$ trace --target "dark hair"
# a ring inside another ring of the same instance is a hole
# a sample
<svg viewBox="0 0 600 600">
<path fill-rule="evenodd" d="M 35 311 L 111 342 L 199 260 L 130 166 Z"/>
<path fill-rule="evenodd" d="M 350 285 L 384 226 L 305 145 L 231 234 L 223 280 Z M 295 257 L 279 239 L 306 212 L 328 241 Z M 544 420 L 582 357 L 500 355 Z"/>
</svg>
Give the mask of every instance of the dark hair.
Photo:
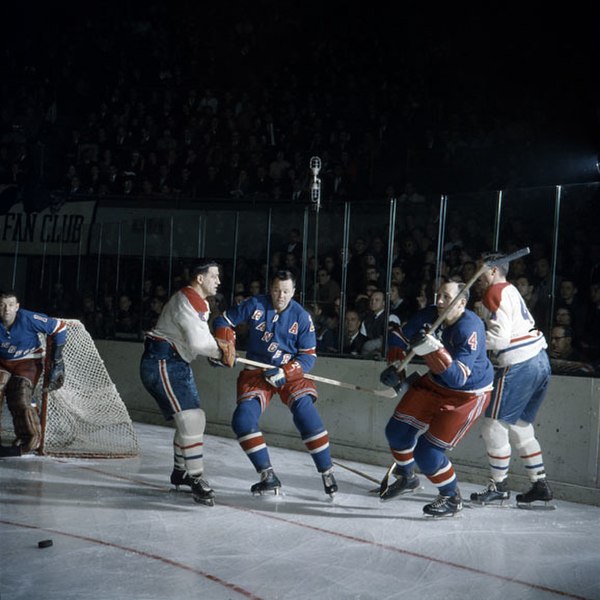
<svg viewBox="0 0 600 600">
<path fill-rule="evenodd" d="M 276 281 L 283 281 L 290 280 L 295 288 L 296 286 L 296 278 L 292 271 L 288 270 L 277 270 L 272 276 L 270 282 L 272 286 Z"/>
<path fill-rule="evenodd" d="M 212 259 L 201 259 L 191 270 L 190 279 L 195 280 L 198 275 L 205 275 L 208 271 L 210 267 L 220 267 L 219 263 Z"/>
<path fill-rule="evenodd" d="M 482 254 L 482 260 L 487 263 L 487 262 L 500 260 L 506 258 L 506 254 L 499 252 L 487 252 Z M 509 271 L 509 262 L 505 262 L 500 264 L 494 265 L 498 270 L 502 276 L 506 277 Z"/>
<path fill-rule="evenodd" d="M 13 289 L 7 289 L 9 290 L 4 290 L 0 292 L 0 299 L 6 298 L 10 298 L 14 297 L 19 303 L 19 298 L 17 292 Z"/>
</svg>

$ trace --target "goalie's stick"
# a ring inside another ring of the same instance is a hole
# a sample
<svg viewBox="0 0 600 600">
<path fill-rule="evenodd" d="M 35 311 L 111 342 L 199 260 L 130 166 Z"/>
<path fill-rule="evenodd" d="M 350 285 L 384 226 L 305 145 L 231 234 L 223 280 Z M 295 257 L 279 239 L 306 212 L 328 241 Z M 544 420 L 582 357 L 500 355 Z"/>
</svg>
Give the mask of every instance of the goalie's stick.
<svg viewBox="0 0 600 600">
<path fill-rule="evenodd" d="M 477 281 L 485 271 L 496 266 L 508 263 L 517 259 L 530 253 L 529 247 L 526 247 L 511 254 L 495 260 L 485 261 L 482 265 L 446 308 L 438 317 L 434 322 L 427 333 L 433 333 L 444 321 L 450 312 L 458 302 Z M 400 372 L 405 369 L 415 355 L 415 351 L 411 349 L 402 361 L 396 361 L 392 363 L 396 368 Z"/>
<path fill-rule="evenodd" d="M 396 395 L 396 391 L 392 388 L 381 390 L 372 389 L 327 378 L 315 375 L 306 372 L 303 376 L 307 379 L 356 391 L 360 391 L 387 398 L 394 398 Z M 276 366 L 244 358 L 238 356 L 236 360 L 241 363 L 265 369 L 272 369 Z"/>
</svg>

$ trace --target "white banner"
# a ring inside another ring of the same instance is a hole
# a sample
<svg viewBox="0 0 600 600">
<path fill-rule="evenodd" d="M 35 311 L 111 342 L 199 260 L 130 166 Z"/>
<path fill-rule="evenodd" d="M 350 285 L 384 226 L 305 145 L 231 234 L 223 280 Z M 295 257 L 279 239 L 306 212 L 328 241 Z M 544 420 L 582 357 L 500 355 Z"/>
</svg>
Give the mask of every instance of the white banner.
<svg viewBox="0 0 600 600">
<path fill-rule="evenodd" d="M 57 210 L 48 208 L 40 212 L 24 212 L 22 204 L 16 204 L 5 214 L 0 215 L 0 253 L 36 255 L 48 254 L 53 255 L 76 255 L 80 253 L 86 253 L 90 227 L 93 221 L 96 201 L 84 201 L 66 202 Z"/>
</svg>

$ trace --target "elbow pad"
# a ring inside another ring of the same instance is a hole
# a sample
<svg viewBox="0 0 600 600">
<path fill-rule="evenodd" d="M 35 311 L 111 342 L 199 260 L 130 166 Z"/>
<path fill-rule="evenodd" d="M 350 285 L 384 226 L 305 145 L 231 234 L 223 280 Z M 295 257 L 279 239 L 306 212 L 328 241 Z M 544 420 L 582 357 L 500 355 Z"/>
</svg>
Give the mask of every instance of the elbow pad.
<svg viewBox="0 0 600 600">
<path fill-rule="evenodd" d="M 437 375 L 441 374 L 449 368 L 453 361 L 452 357 L 444 347 L 440 349 L 428 354 L 423 357 L 426 364 L 432 372 Z"/>
</svg>

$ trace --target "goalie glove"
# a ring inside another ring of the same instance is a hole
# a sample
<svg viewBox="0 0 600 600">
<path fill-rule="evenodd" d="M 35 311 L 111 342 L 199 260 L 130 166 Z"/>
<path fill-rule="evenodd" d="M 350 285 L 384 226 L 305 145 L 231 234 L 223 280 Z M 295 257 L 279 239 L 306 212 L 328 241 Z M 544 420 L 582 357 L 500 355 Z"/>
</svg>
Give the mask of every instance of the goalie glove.
<svg viewBox="0 0 600 600">
<path fill-rule="evenodd" d="M 422 356 L 432 373 L 437 374 L 441 374 L 452 364 L 453 360 L 451 356 L 444 346 L 442 342 L 430 334 L 421 333 L 411 341 L 411 347 L 415 355 Z"/>
<path fill-rule="evenodd" d="M 223 366 L 231 368 L 236 364 L 236 348 L 235 344 L 236 338 L 234 330 L 228 327 L 220 327 L 215 332 L 215 339 L 221 351 L 221 358 L 219 359 L 209 358 L 209 363 L 213 366 Z"/>
<path fill-rule="evenodd" d="M 64 345 L 54 345 L 52 358 L 50 363 L 48 381 L 48 390 L 52 391 L 60 389 L 64 385 L 65 375 L 64 362 L 62 354 Z"/>
<path fill-rule="evenodd" d="M 286 383 L 298 380 L 302 378 L 304 373 L 300 364 L 296 360 L 279 367 L 274 367 L 263 372 L 263 376 L 268 383 L 274 387 L 279 388 L 285 385 Z"/>
</svg>

